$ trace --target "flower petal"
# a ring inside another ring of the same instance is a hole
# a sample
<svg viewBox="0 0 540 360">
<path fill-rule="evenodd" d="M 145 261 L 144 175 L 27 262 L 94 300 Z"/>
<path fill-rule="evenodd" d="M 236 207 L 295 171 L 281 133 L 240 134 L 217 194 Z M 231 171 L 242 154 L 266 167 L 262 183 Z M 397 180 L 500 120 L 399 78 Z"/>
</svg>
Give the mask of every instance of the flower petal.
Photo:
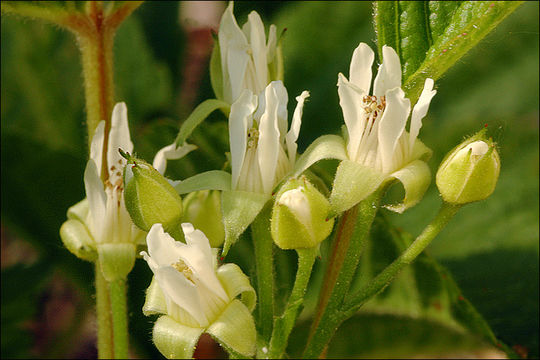
<svg viewBox="0 0 540 360">
<path fill-rule="evenodd" d="M 186 143 L 182 145 L 177 147 L 175 142 L 159 150 L 156 154 L 153 161 L 153 166 L 159 173 L 164 174 L 166 169 L 167 164 L 167 160 L 179 159 L 183 157 L 188 153 L 198 148 L 194 145 Z"/>
<path fill-rule="evenodd" d="M 116 184 L 116 179 L 122 177 L 121 168 L 125 165 L 126 161 L 120 154 L 118 150 L 120 148 L 126 152 L 132 153 L 133 149 L 133 144 L 130 139 L 126 104 L 123 101 L 115 105 L 112 113 L 111 128 L 109 134 L 109 139 L 107 155 L 107 164 L 110 169 L 113 165 L 116 170 L 110 170 L 109 180 L 112 184 Z"/>
<path fill-rule="evenodd" d="M 266 39 L 264 25 L 258 13 L 253 10 L 248 16 L 248 21 L 244 26 L 244 33 L 246 33 L 251 49 L 251 55 L 254 64 L 257 86 L 258 89 L 264 89 L 268 82 L 268 67 L 267 62 Z"/>
<path fill-rule="evenodd" d="M 103 183 L 99 175 L 98 170 L 94 161 L 91 158 L 87 163 L 84 174 L 84 179 L 85 189 L 88 201 L 89 211 L 91 222 L 89 226 L 91 232 L 94 237 L 95 241 L 99 242 L 99 238 L 105 225 L 106 208 L 107 198 L 103 187 Z"/>
<path fill-rule="evenodd" d="M 276 87 L 279 88 L 279 82 L 273 82 L 267 86 L 265 92 L 266 106 L 265 111 L 260 120 L 259 127 L 259 136 L 257 150 L 257 155 L 264 192 L 270 194 L 274 185 L 276 174 L 276 170 L 279 152 L 280 142 L 280 132 L 278 126 L 278 115 L 279 99 L 276 92 Z"/>
<path fill-rule="evenodd" d="M 91 143 L 90 148 L 90 157 L 95 163 L 98 171 L 98 175 L 101 176 L 101 172 L 103 155 L 104 131 L 105 125 L 105 120 L 101 120 L 95 130 Z"/>
<path fill-rule="evenodd" d="M 166 298 L 168 297 L 170 300 L 190 314 L 199 324 L 206 324 L 208 320 L 202 307 L 202 301 L 199 296 L 196 286 L 181 273 L 176 269 L 171 266 L 167 266 L 158 268 L 155 274 L 157 280 Z M 168 307 L 168 313 L 170 313 L 169 305 Z"/>
<path fill-rule="evenodd" d="M 247 135 L 248 131 L 252 126 L 253 120 L 252 115 L 257 106 L 257 96 L 250 92 L 252 91 L 245 89 L 239 99 L 232 104 L 229 119 L 229 136 L 231 152 L 232 184 L 232 188 L 236 188 L 245 156 L 247 143 Z"/>
<path fill-rule="evenodd" d="M 243 303 L 238 300 L 233 300 L 218 318 L 218 319 L 211 324 L 206 331 L 230 352 L 234 352 L 251 358 L 255 353 L 256 347 L 256 333 L 254 321 L 250 312 Z"/>
<path fill-rule="evenodd" d="M 352 84 L 340 73 L 338 76 L 338 92 L 341 106 L 349 138 L 347 146 L 348 156 L 350 160 L 356 160 L 359 146 L 362 139 L 366 120 L 364 113 L 365 113 L 361 106 L 363 96 L 366 94 L 359 88 Z"/>
<path fill-rule="evenodd" d="M 410 110 L 410 100 L 406 98 L 402 88 L 395 88 L 386 92 L 386 107 L 379 124 L 378 132 L 379 154 L 382 165 L 382 171 L 386 173 L 390 172 L 395 165 L 394 162 L 396 146 L 398 140 L 405 128 L 406 123 Z"/>
<path fill-rule="evenodd" d="M 207 288 L 225 301 L 230 300 L 215 274 L 213 256 L 209 241 L 205 235 L 199 230 L 195 230 L 192 224 L 188 223 L 181 224 L 187 244 L 177 243 L 181 259 L 189 266 L 193 273 Z"/>
<path fill-rule="evenodd" d="M 415 160 L 406 166 L 390 175 L 392 177 L 398 180 L 402 183 L 405 190 L 405 196 L 401 204 L 387 205 L 385 207 L 390 210 L 400 213 L 417 204 L 421 200 L 431 181 L 431 173 L 427 164 L 423 161 L 419 160 Z"/>
<path fill-rule="evenodd" d="M 296 96 L 297 104 L 293 116 L 290 129 L 286 136 L 286 142 L 289 159 L 291 168 L 293 167 L 296 160 L 297 144 L 296 142 L 298 138 L 301 125 L 302 116 L 305 99 L 309 97 L 310 95 L 308 91 L 303 91 L 300 96 Z"/>
<path fill-rule="evenodd" d="M 427 113 L 431 100 L 436 93 L 436 90 L 433 90 L 434 82 L 432 78 L 426 78 L 424 88 L 418 100 L 413 109 L 411 117 L 410 129 L 409 134 L 409 152 L 412 153 L 415 141 L 422 125 L 422 120 Z"/>
<path fill-rule="evenodd" d="M 373 93 L 376 96 L 383 96 L 387 91 L 397 87 L 401 87 L 401 79 L 402 75 L 400 61 L 399 57 L 394 49 L 385 45 L 382 50 L 383 58 L 383 63 L 379 67 L 378 73 L 375 79 Z"/>
<path fill-rule="evenodd" d="M 223 80 L 224 94 L 225 101 L 231 104 L 240 96 L 242 90 L 247 64 L 249 60 L 249 56 L 247 52 L 248 44 L 246 37 L 238 25 L 233 14 L 233 2 L 230 2 L 221 19 L 218 35 L 223 75 Z"/>
<path fill-rule="evenodd" d="M 149 255 L 158 267 L 163 266 L 169 266 L 176 263 L 180 258 L 180 253 L 177 249 L 176 241 L 167 233 L 165 233 L 162 224 L 157 223 L 152 226 L 148 233 L 147 238 L 146 236 Z M 147 257 L 143 255 L 147 261 Z"/>
<path fill-rule="evenodd" d="M 350 82 L 354 84 L 366 93 L 369 93 L 370 88 L 371 84 L 372 74 L 372 69 L 371 69 L 374 59 L 374 53 L 370 47 L 365 43 L 360 43 L 356 49 L 354 50 L 350 66 L 350 70 L 349 74 Z"/>
<path fill-rule="evenodd" d="M 153 330 L 153 341 L 159 351 L 168 359 L 191 359 L 199 339 L 204 330 L 203 328 L 196 328 L 183 325 L 168 316 L 161 316 L 154 325 Z"/>
</svg>

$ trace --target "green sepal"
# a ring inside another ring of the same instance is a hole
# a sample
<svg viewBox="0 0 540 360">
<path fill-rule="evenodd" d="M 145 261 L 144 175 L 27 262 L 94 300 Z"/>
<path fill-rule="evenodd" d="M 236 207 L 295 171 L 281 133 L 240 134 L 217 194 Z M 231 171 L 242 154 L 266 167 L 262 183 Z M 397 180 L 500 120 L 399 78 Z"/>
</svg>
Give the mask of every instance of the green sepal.
<svg viewBox="0 0 540 360">
<path fill-rule="evenodd" d="M 134 224 L 145 231 L 149 231 L 152 225 L 156 223 L 161 223 L 165 231 L 175 235 L 180 224 L 183 213 L 181 198 L 171 184 L 156 170 L 149 164 L 142 160 L 132 157 L 128 155 L 128 164 L 124 170 L 124 181 L 125 187 L 124 192 L 125 204 L 127 209 Z"/>
<path fill-rule="evenodd" d="M 347 155 L 345 143 L 342 137 L 335 135 L 323 135 L 315 140 L 308 147 L 302 155 L 296 160 L 292 176 L 297 177 L 298 176 L 312 165 L 317 162 L 324 159 L 333 159 L 344 160 L 348 158 Z"/>
<path fill-rule="evenodd" d="M 222 191 L 222 210 L 225 233 L 225 239 L 222 253 L 224 257 L 232 245 L 245 230 L 254 220 L 270 197 L 269 195 L 259 193 L 233 190 L 231 191 Z"/>
<path fill-rule="evenodd" d="M 394 178 L 401 182 L 405 191 L 405 196 L 402 202 L 398 204 L 386 205 L 384 207 L 392 211 L 400 213 L 417 204 L 423 197 L 431 182 L 431 172 L 428 165 L 424 161 L 416 160 L 406 166 L 390 175 L 391 178 Z"/>
<path fill-rule="evenodd" d="M 256 293 L 250 282 L 249 277 L 244 274 L 238 265 L 232 263 L 228 263 L 219 267 L 216 273 L 229 298 L 233 299 L 240 295 L 240 299 L 248 309 L 250 312 L 254 309 L 256 302 Z"/>
<path fill-rule="evenodd" d="M 223 244 L 225 236 L 222 219 L 220 192 L 216 191 L 202 190 L 200 191 L 192 192 L 184 198 L 184 214 L 182 222 L 189 222 L 197 229 L 201 230 L 207 237 L 212 248 L 220 247 Z"/>
<path fill-rule="evenodd" d="M 171 317 L 164 315 L 159 318 L 154 325 L 153 330 L 153 342 L 162 355 L 169 359 L 191 359 L 197 343 L 204 330 L 203 328 L 195 328 L 186 326 L 179 323 L 172 319 Z"/>
<path fill-rule="evenodd" d="M 167 310 L 165 297 L 154 275 L 150 284 L 146 291 L 145 302 L 143 306 L 142 311 L 145 316 L 160 314 L 167 314 Z"/>
<path fill-rule="evenodd" d="M 231 174 L 227 172 L 219 170 L 212 170 L 198 174 L 174 184 L 174 188 L 179 195 L 201 190 L 231 190 Z"/>
<path fill-rule="evenodd" d="M 94 241 L 86 226 L 81 221 L 74 219 L 69 219 L 63 223 L 60 229 L 60 236 L 64 245 L 71 253 L 84 260 L 93 261 L 97 258 L 97 254 Z"/>
<path fill-rule="evenodd" d="M 222 100 L 214 99 L 207 99 L 198 105 L 181 125 L 179 132 L 175 141 L 178 147 L 179 146 L 183 145 L 188 137 L 189 137 L 195 128 L 203 121 L 213 112 L 218 109 L 221 109 L 226 116 L 228 116 L 230 109 L 230 105 Z"/>
<path fill-rule="evenodd" d="M 220 316 L 208 327 L 207 332 L 227 350 L 231 355 L 239 354 L 243 356 L 251 357 L 255 354 L 256 346 L 256 340 L 257 336 L 254 321 L 250 311 L 240 300 L 234 299 L 226 308 Z"/>
<path fill-rule="evenodd" d="M 272 60 L 268 65 L 268 68 L 270 81 L 280 80 L 283 81 L 284 77 L 284 68 L 283 57 L 282 42 L 284 38 L 285 28 L 281 33 L 277 42 L 274 58 Z"/>
<path fill-rule="evenodd" d="M 85 198 L 84 199 L 80 201 L 74 205 L 69 208 L 67 212 L 67 218 L 69 219 L 73 219 L 78 220 L 83 223 L 85 223 L 88 216 L 89 209 L 88 200 L 89 199 Z"/>
<path fill-rule="evenodd" d="M 222 70 L 221 57 L 219 43 L 217 36 L 214 39 L 214 45 L 211 56 L 210 61 L 210 75 L 211 85 L 215 95 L 218 100 L 224 100 L 223 91 L 223 77 Z"/>
<path fill-rule="evenodd" d="M 309 182 L 304 175 L 299 179 L 291 179 L 281 187 L 278 193 L 272 210 L 271 225 L 271 231 L 272 237 L 276 245 L 282 249 L 293 249 L 312 248 L 318 246 L 330 233 L 332 229 L 334 220 L 328 218 L 330 207 L 328 200 Z M 279 203 L 282 196 L 287 191 L 299 188 L 300 187 L 305 188 L 302 192 L 305 196 L 309 210 L 309 219 L 301 219 L 287 206 Z"/>
<path fill-rule="evenodd" d="M 97 250 L 102 273 L 105 279 L 109 282 L 115 281 L 121 279 L 125 279 L 134 266 L 136 255 L 136 246 L 131 243 L 104 243 L 98 245 Z"/>
<path fill-rule="evenodd" d="M 364 199 L 378 189 L 387 176 L 380 172 L 370 167 L 365 166 L 349 160 L 343 160 L 338 167 L 335 176 L 332 191 L 330 195 L 331 210 L 329 216 L 332 217 L 336 216 L 340 213 L 349 209 Z"/>
</svg>

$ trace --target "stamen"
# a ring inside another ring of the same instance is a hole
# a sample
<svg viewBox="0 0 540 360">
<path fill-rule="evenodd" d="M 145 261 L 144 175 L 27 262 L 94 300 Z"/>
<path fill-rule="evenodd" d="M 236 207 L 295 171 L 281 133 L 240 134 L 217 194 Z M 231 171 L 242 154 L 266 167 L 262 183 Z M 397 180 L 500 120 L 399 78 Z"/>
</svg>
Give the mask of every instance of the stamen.
<svg viewBox="0 0 540 360">
<path fill-rule="evenodd" d="M 256 128 L 251 128 L 248 132 L 248 140 L 247 144 L 248 148 L 255 148 L 257 145 L 258 144 L 259 132 Z"/>
<path fill-rule="evenodd" d="M 193 283 L 194 283 L 193 278 L 193 273 L 189 267 L 187 266 L 183 260 L 179 260 L 178 262 L 172 265 L 175 269 L 182 273 L 187 279 Z"/>
</svg>

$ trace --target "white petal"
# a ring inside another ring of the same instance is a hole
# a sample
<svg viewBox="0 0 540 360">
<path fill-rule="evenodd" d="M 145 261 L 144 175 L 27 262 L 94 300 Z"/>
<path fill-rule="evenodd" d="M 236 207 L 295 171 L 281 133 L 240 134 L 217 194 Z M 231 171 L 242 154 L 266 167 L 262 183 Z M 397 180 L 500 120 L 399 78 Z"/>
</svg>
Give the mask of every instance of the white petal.
<svg viewBox="0 0 540 360">
<path fill-rule="evenodd" d="M 348 154 L 349 158 L 354 161 L 356 160 L 359 146 L 362 138 L 365 126 L 365 119 L 364 112 L 361 106 L 362 102 L 362 97 L 367 93 L 363 93 L 362 90 L 356 87 L 347 80 L 344 75 L 340 73 L 338 76 L 338 92 L 340 100 L 340 105 L 342 109 L 344 120 L 347 128 L 349 139 L 347 146 Z"/>
<path fill-rule="evenodd" d="M 90 157 L 95 163 L 98 171 L 98 175 L 101 176 L 101 172 L 103 155 L 104 131 L 105 125 L 105 120 L 101 120 L 95 130 L 91 143 L 90 150 Z"/>
<path fill-rule="evenodd" d="M 253 59 L 257 84 L 258 85 L 257 89 L 263 89 L 266 87 L 268 80 L 268 72 L 266 48 L 266 43 L 264 25 L 258 13 L 253 10 L 248 16 L 248 21 L 246 25 L 249 30 L 249 35 L 248 37 L 252 53 L 251 55 Z"/>
<path fill-rule="evenodd" d="M 125 165 L 126 161 L 120 154 L 118 150 L 120 148 L 126 152 L 132 153 L 133 149 L 133 144 L 130 139 L 127 112 L 127 108 L 124 102 L 116 104 L 113 110 L 112 116 L 107 155 L 107 164 L 110 170 L 112 166 L 114 166 L 115 170 L 111 170 L 109 176 L 111 183 L 115 184 L 117 178 L 121 177 L 121 168 Z"/>
<path fill-rule="evenodd" d="M 410 111 L 410 100 L 405 98 L 405 95 L 402 89 L 398 87 L 391 90 L 386 93 L 386 107 L 379 124 L 378 132 L 379 154 L 381 158 L 383 172 L 387 173 L 392 170 L 394 153 L 398 139 L 404 131 L 406 122 Z"/>
<path fill-rule="evenodd" d="M 177 248 L 176 242 L 169 234 L 165 233 L 162 224 L 157 223 L 152 226 L 146 238 L 147 239 L 148 251 L 151 258 L 158 266 L 168 266 L 177 263 L 180 258 L 180 254 Z"/>
<path fill-rule="evenodd" d="M 84 174 L 84 179 L 85 189 L 88 201 L 90 215 L 92 223 L 90 229 L 94 237 L 99 237 L 105 225 L 106 208 L 107 198 L 104 190 L 103 183 L 99 175 L 95 162 L 91 158 L 87 163 Z M 99 241 L 99 238 L 94 240 Z"/>
<path fill-rule="evenodd" d="M 252 126 L 253 119 L 252 115 L 257 106 L 257 97 L 251 91 L 246 89 L 242 94 L 239 99 L 232 104 L 229 119 L 229 136 L 231 152 L 232 184 L 232 189 L 236 188 L 244 159 L 247 145 L 247 132 Z"/>
<path fill-rule="evenodd" d="M 228 103 L 232 103 L 241 93 L 243 81 L 249 56 L 246 51 L 248 48 L 248 43 L 244 34 L 238 25 L 233 14 L 233 3 L 232 0 L 222 16 L 219 29 L 218 35 L 221 57 L 222 70 L 223 74 L 224 93 L 225 99 Z"/>
<path fill-rule="evenodd" d="M 194 229 L 193 225 L 189 223 L 183 223 L 182 227 L 186 240 L 187 244 L 177 243 L 181 258 L 189 267 L 197 278 L 211 291 L 226 301 L 228 301 L 228 297 L 217 277 L 214 267 L 213 255 L 209 241 L 202 231 Z"/>
<path fill-rule="evenodd" d="M 266 89 L 265 93 L 266 105 L 265 111 L 261 118 L 259 125 L 259 137 L 257 151 L 257 155 L 264 192 L 269 194 L 272 190 L 275 180 L 275 174 L 276 170 L 280 144 L 280 135 L 278 125 L 278 120 L 277 113 L 279 104 L 277 95 L 275 90 L 276 82 L 272 82 Z"/>
<path fill-rule="evenodd" d="M 202 302 L 199 296 L 196 286 L 177 270 L 171 266 L 160 267 L 155 274 L 157 281 L 165 296 L 171 300 L 186 311 L 201 324 L 206 324 L 208 321 L 202 307 Z"/>
<path fill-rule="evenodd" d="M 355 50 L 353 54 L 350 66 L 350 72 L 349 74 L 350 82 L 354 84 L 361 89 L 366 93 L 369 93 L 371 83 L 372 75 L 372 69 L 371 69 L 374 59 L 374 53 L 368 45 L 364 43 L 360 43 L 358 47 Z"/>
<path fill-rule="evenodd" d="M 383 62 L 380 66 L 374 84 L 373 94 L 376 96 L 382 96 L 389 90 L 401 86 L 401 77 L 402 75 L 400 61 L 399 57 L 393 48 L 385 45 L 382 50 L 383 56 Z"/>
<path fill-rule="evenodd" d="M 303 91 L 300 96 L 296 96 L 297 104 L 293 116 L 290 129 L 286 136 L 286 141 L 288 154 L 291 168 L 293 167 L 296 159 L 297 144 L 296 144 L 299 134 L 300 129 L 304 103 L 306 98 L 308 98 L 310 95 L 308 91 Z"/>
<path fill-rule="evenodd" d="M 278 122 L 278 126 L 280 134 L 280 141 L 282 141 L 285 136 L 287 132 L 288 122 L 288 114 L 287 110 L 288 98 L 288 93 L 282 81 L 278 80 L 272 82 L 275 93 L 277 97 L 278 105 L 277 112 Z"/>
<path fill-rule="evenodd" d="M 176 147 L 176 141 L 158 151 L 155 156 L 153 162 L 153 166 L 159 173 L 164 174 L 166 169 L 167 164 L 167 160 L 179 159 L 183 157 L 188 153 L 198 148 L 194 145 L 186 143 L 180 146 Z"/>
<path fill-rule="evenodd" d="M 413 109 L 411 117 L 411 121 L 409 135 L 409 151 L 411 154 L 416 139 L 422 126 L 422 122 L 421 121 L 427 113 L 431 100 L 436 93 L 436 90 L 433 90 L 434 82 L 432 78 L 426 78 L 424 88 L 418 100 Z"/>
</svg>

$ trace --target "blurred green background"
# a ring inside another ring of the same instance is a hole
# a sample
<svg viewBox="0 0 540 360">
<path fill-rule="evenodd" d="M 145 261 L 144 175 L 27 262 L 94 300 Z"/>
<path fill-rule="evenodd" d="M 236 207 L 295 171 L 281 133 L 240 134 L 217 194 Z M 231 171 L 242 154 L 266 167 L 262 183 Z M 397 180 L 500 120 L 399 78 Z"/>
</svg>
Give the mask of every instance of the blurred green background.
<svg viewBox="0 0 540 360">
<path fill-rule="evenodd" d="M 92 314 L 93 266 L 78 260 L 62 246 L 58 233 L 68 207 L 84 197 L 83 172 L 86 160 L 84 97 L 78 51 L 72 35 L 47 24 L 11 16 L 1 16 L 1 158 L 2 268 L 1 357 L 95 357 Z M 436 83 L 437 92 L 419 137 L 435 152 L 429 164 L 434 174 L 445 152 L 486 124 L 500 148 L 502 171 L 497 189 L 488 200 L 465 207 L 426 251 L 448 268 L 468 299 L 486 319 L 499 339 L 523 354 L 538 358 L 539 275 L 539 160 L 538 135 L 539 59 L 538 2 L 526 2 Z M 312 94 L 305 107 L 299 145 L 301 152 L 319 135 L 338 132 L 343 122 L 335 84 L 338 71 L 347 74 L 352 51 L 361 40 L 376 48 L 370 2 L 237 2 L 234 10 L 241 25 L 251 10 L 258 10 L 266 24 L 275 23 L 279 29 L 287 28 L 284 41 L 285 81 L 291 100 L 306 88 Z M 186 110 L 177 105 L 183 91 L 196 91 L 197 100 L 190 106 L 213 96 L 206 69 L 199 89 L 182 89 L 188 36 L 178 23 L 178 2 L 146 2 L 119 29 L 115 43 L 115 67 L 116 101 L 126 101 L 135 149 L 149 161 L 158 149 L 172 142 Z M 221 168 L 228 148 L 225 119 L 216 113 L 193 134 L 193 141 L 200 148 L 183 161 L 172 162 L 167 174 L 174 178 L 183 178 L 205 170 Z M 151 321 L 141 314 L 144 291 L 150 280 L 150 270 L 139 260 L 130 276 L 130 321 L 133 354 L 142 357 L 159 357 L 150 342 Z M 416 347 L 429 336 L 429 326 L 415 332 L 402 332 L 406 319 L 379 319 L 363 320 L 381 333 L 404 333 L 405 338 L 372 335 L 371 346 L 387 349 L 383 354 L 409 354 L 400 341 Z M 391 223 L 416 236 L 434 215 L 440 202 L 434 182 L 422 202 L 402 215 L 386 214 Z M 333 354 L 341 356 L 370 355 L 346 339 L 338 338 L 341 348 Z M 290 114 L 296 102 L 289 101 Z M 423 348 L 415 348 L 421 357 Z"/>
</svg>

